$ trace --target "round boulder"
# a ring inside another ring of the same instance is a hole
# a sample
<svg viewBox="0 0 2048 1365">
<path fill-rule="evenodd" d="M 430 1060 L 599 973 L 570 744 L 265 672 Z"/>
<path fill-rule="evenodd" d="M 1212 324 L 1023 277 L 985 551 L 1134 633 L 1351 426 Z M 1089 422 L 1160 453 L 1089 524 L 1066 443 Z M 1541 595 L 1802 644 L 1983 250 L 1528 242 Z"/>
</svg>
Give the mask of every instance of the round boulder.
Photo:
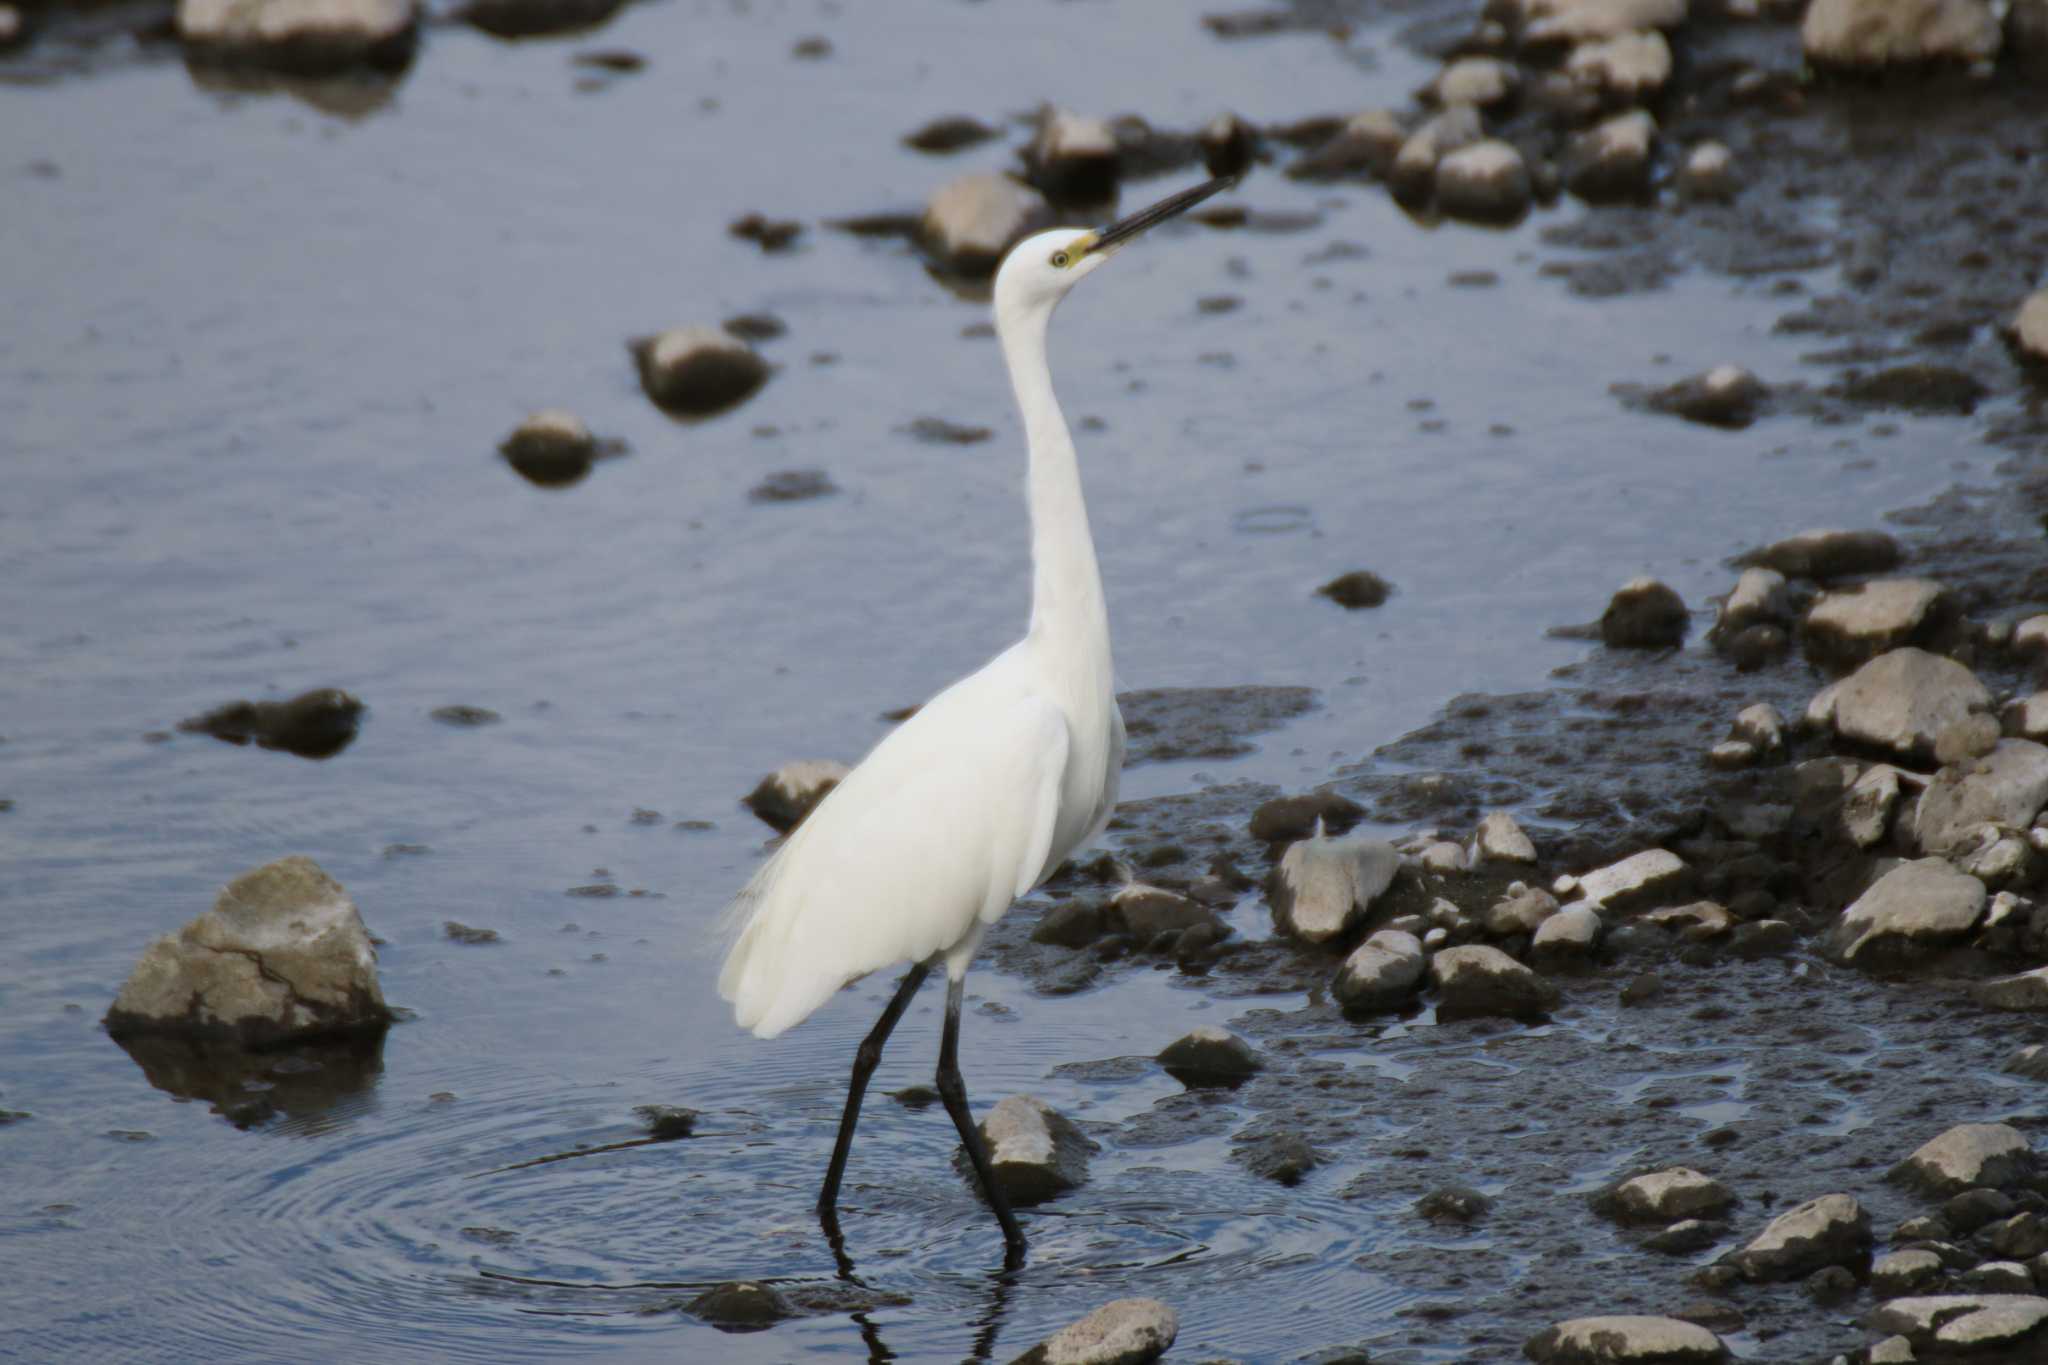
<svg viewBox="0 0 2048 1365">
<path fill-rule="evenodd" d="M 1524 1354 L 1539 1365 L 1714 1365 L 1728 1359 L 1728 1352 L 1718 1337 L 1706 1328 L 1677 1318 L 1641 1315 L 1583 1317 L 1558 1324 L 1525 1343 Z"/>
<path fill-rule="evenodd" d="M 1495 947 L 1479 945 L 1446 948 L 1436 953 L 1430 961 L 1430 975 L 1439 993 L 1438 1016 L 1442 1019 L 1499 1016 L 1525 1019 L 1539 1017 L 1559 1003 L 1558 988 Z"/>
<path fill-rule="evenodd" d="M 702 417 L 725 411 L 750 398 L 770 376 L 767 364 L 749 345 L 720 330 L 698 326 L 671 329 L 649 338 L 638 338 L 629 343 L 645 393 L 658 406 L 675 416 Z"/>
</svg>

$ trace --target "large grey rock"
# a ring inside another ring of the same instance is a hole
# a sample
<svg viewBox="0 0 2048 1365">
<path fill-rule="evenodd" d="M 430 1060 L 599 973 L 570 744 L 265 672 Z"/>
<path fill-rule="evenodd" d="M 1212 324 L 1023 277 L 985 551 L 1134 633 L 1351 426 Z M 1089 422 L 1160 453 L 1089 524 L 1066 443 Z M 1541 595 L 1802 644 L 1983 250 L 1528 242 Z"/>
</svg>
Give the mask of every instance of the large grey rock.
<svg viewBox="0 0 2048 1365">
<path fill-rule="evenodd" d="M 1932 756 L 1937 740 L 1946 729 L 1992 709 L 1992 697 L 1969 669 L 1952 659 L 1911 647 L 1892 650 L 1868 662 L 1833 687 L 1831 722 L 1838 736 L 1922 761 Z"/>
<path fill-rule="evenodd" d="M 1915 823 L 1919 845 L 1928 853 L 1947 853 L 1959 846 L 1972 827 L 1988 823 L 2024 831 L 2048 802 L 2048 747 L 2022 738 L 1999 741 L 1989 753 L 1973 761 L 1947 765 L 1932 780 L 1918 802 Z"/>
<path fill-rule="evenodd" d="M 1871 1289 L 1880 1299 L 1904 1295 L 1937 1281 L 1943 1272 L 1945 1264 L 1939 1254 L 1927 1248 L 1911 1248 L 1886 1254 L 1873 1264 L 1871 1274 Z"/>
<path fill-rule="evenodd" d="M 1908 960 L 1920 952 L 1958 941 L 1970 932 L 1982 917 L 1988 896 L 1982 881 L 1956 870 L 1940 858 L 1924 858 L 1893 867 L 1845 910 L 1828 938 L 1828 949 L 1847 963 L 1884 964 Z"/>
<path fill-rule="evenodd" d="M 1743 570 L 1733 588 L 1719 607 L 1712 635 L 1717 644 L 1723 643 L 1752 626 L 1763 624 L 1786 624 L 1792 620 L 1793 609 L 1785 576 L 1774 569 L 1752 567 Z"/>
<path fill-rule="evenodd" d="M 293 855 L 242 874 L 220 892 L 212 908 L 147 948 L 105 1017 L 105 1028 L 117 1039 L 163 1034 L 261 1047 L 317 1037 L 375 1034 L 393 1020 L 377 979 L 375 950 L 356 908 L 343 888 L 308 858 Z"/>
<path fill-rule="evenodd" d="M 1972 986 L 1971 995 L 1976 1002 L 1989 1008 L 2018 1012 L 2048 1012 L 2048 966 L 2022 973 L 1980 981 Z"/>
<path fill-rule="evenodd" d="M 1640 197 L 1648 191 L 1652 155 L 1659 130 L 1655 119 L 1646 110 L 1636 109 L 1613 116 L 1569 140 L 1563 160 L 1563 176 L 1568 189 L 1582 198 L 1592 201 Z"/>
<path fill-rule="evenodd" d="M 1890 650 L 1909 644 L 1925 643 L 1955 616 L 1952 601 L 1944 585 L 1924 578 L 1878 579 L 1824 593 L 1809 609 L 1801 629 L 1807 651 L 1817 660 L 1837 669 L 1851 668 Z"/>
<path fill-rule="evenodd" d="M 1887 834 L 1901 792 L 1901 771 L 1889 764 L 1874 764 L 1856 777 L 1844 798 L 1841 813 L 1841 829 L 1850 842 L 1861 848 L 1870 848 L 1882 842 Z"/>
<path fill-rule="evenodd" d="M 1413 934 L 1392 929 L 1375 932 L 1356 948 L 1340 967 L 1332 991 L 1345 1009 L 1360 1013 L 1397 1008 L 1414 995 L 1427 965 L 1421 943 Z"/>
<path fill-rule="evenodd" d="M 1531 938 L 1530 955 L 1537 962 L 1547 964 L 1581 961 L 1592 957 L 1604 928 L 1597 912 L 1582 904 L 1575 904 L 1547 917 L 1539 924 Z"/>
<path fill-rule="evenodd" d="M 1594 92 L 1605 102 L 1624 105 L 1655 96 L 1668 82 L 1672 69 L 1672 53 L 1663 33 L 1651 30 L 1625 33 L 1577 46 L 1566 60 L 1565 71 L 1575 83 Z"/>
<path fill-rule="evenodd" d="M 1484 923 L 1487 932 L 1497 937 L 1531 934 L 1545 921 L 1558 911 L 1558 901 L 1548 891 L 1518 883 L 1511 883 L 1506 894 L 1485 912 Z"/>
<path fill-rule="evenodd" d="M 1886 572 L 1900 564 L 1904 552 L 1895 538 L 1879 530 L 1813 529 L 1791 536 L 1743 556 L 1740 563 L 1773 569 L 1789 578 L 1829 579 L 1849 575 Z"/>
<path fill-rule="evenodd" d="M 1559 1323 L 1525 1343 L 1524 1354 L 1539 1365 L 1713 1365 L 1729 1358 L 1726 1347 L 1713 1332 L 1692 1322 L 1662 1316 L 1628 1315 L 1580 1318 Z"/>
<path fill-rule="evenodd" d="M 851 771 L 846 765 L 833 760 L 794 760 L 765 776 L 742 802 L 758 817 L 773 828 L 785 832 L 795 827 Z"/>
<path fill-rule="evenodd" d="M 1001 1100 L 978 1127 L 988 1149 L 994 1177 L 1012 1202 L 1021 1206 L 1039 1203 L 1079 1186 L 1087 1179 L 1088 1155 L 1099 1147 L 1069 1120 L 1034 1095 L 1014 1095 Z"/>
<path fill-rule="evenodd" d="M 1058 1332 L 1014 1360 L 1011 1365 L 1144 1365 L 1159 1358 L 1171 1347 L 1177 1335 L 1178 1321 L 1174 1309 L 1155 1299 L 1127 1298 L 1112 1301 Z"/>
<path fill-rule="evenodd" d="M 179 732 L 203 733 L 236 745 L 254 744 L 263 749 L 278 750 L 313 759 L 325 759 L 345 749 L 356 736 L 365 707 L 359 699 L 341 688 L 316 688 L 286 700 L 233 701 L 178 723 Z"/>
<path fill-rule="evenodd" d="M 200 62 L 253 66 L 305 75 L 331 74 L 359 66 L 396 68 L 411 57 L 421 16 L 416 0 L 178 0 L 176 27 L 186 53 Z"/>
<path fill-rule="evenodd" d="M 1532 179 L 1520 150 L 1504 140 L 1488 138 L 1454 150 L 1442 157 L 1435 167 L 1435 197 L 1438 210 L 1449 217 L 1492 223 L 1512 223 L 1526 211 L 1532 198 Z"/>
<path fill-rule="evenodd" d="M 1037 132 L 1025 155 L 1032 183 L 1054 199 L 1100 201 L 1114 193 L 1120 169 L 1120 155 L 1116 135 L 1107 121 L 1047 106 L 1040 114 Z"/>
<path fill-rule="evenodd" d="M 1602 1191 L 1593 1201 L 1600 1211 L 1620 1221 L 1647 1224 L 1666 1224 L 1688 1218 L 1714 1217 L 1728 1210 L 1735 1202 L 1734 1194 L 1722 1183 L 1689 1167 L 1675 1167 L 1622 1180 Z"/>
<path fill-rule="evenodd" d="M 1794 1279 L 1829 1265 L 1857 1266 L 1867 1258 L 1873 1242 L 1869 1217 L 1852 1195 L 1832 1193 L 1802 1204 L 1773 1219 L 1757 1237 L 1728 1259 L 1741 1276 L 1752 1281 Z"/>
<path fill-rule="evenodd" d="M 1491 811 L 1479 821 L 1472 843 L 1469 862 L 1474 865 L 1488 862 L 1499 863 L 1533 864 L 1538 855 L 1533 843 L 1507 811 Z"/>
<path fill-rule="evenodd" d="M 926 248 L 943 268 L 964 274 L 991 274 L 1011 247 L 1025 237 L 1052 224 L 1051 206 L 1037 190 L 1005 174 L 975 173 L 951 181 L 930 196 L 921 221 L 919 234 Z"/>
<path fill-rule="evenodd" d="M 1684 602 L 1675 591 L 1654 578 L 1638 577 L 1627 582 L 1612 597 L 1599 622 L 1601 641 L 1610 648 L 1663 648 L 1681 646 L 1690 627 L 1690 617 Z"/>
<path fill-rule="evenodd" d="M 1537 1017 L 1555 1006 L 1560 998 L 1556 987 L 1500 950 L 1479 944 L 1441 949 L 1430 960 L 1431 979 L 1439 992 L 1438 1017 L 1446 1019 L 1484 1016 Z"/>
<path fill-rule="evenodd" d="M 1996 59 L 2002 37 L 1998 18 L 1986 0 L 1812 0 L 1800 29 L 1806 57 L 1816 65 L 1871 71 L 1891 66 L 1916 66 L 1940 61 L 1969 65 Z"/>
<path fill-rule="evenodd" d="M 1399 851 L 1384 841 L 1352 836 L 1331 839 L 1322 833 L 1320 823 L 1315 834 L 1288 847 L 1269 878 L 1269 896 L 1276 929 L 1310 942 L 1324 942 L 1341 935 L 1362 917 L 1372 900 L 1386 890 L 1399 867 Z"/>
<path fill-rule="evenodd" d="M 2017 1294 L 1960 1294 L 1900 1298 L 1881 1303 L 1867 1319 L 1873 1329 L 1905 1335 L 1916 1347 L 1954 1354 L 1985 1352 L 2017 1347 L 2025 1343 L 2048 1344 L 2048 1297 Z"/>
<path fill-rule="evenodd" d="M 1191 1087 L 1238 1085 L 1263 1068 L 1263 1060 L 1245 1039 L 1215 1026 L 1199 1026 L 1159 1052 L 1157 1059 L 1169 1074 Z"/>
<path fill-rule="evenodd" d="M 746 343 L 715 328 L 689 325 L 628 342 L 646 395 L 665 412 L 688 417 L 709 416 L 732 408 L 757 392 L 770 375 L 767 363 Z"/>
<path fill-rule="evenodd" d="M 1691 879 L 1690 870 L 1678 856 L 1664 849 L 1650 849 L 1587 873 L 1578 878 L 1579 893 L 1587 905 L 1610 912 L 1624 912 L 1679 895 Z"/>
<path fill-rule="evenodd" d="M 1452 152 L 1481 140 L 1484 134 L 1478 110 L 1466 105 L 1454 105 L 1428 119 L 1404 140 L 1387 173 L 1390 186 L 1397 197 L 1409 203 L 1425 199 L 1435 188 L 1438 163 Z"/>
<path fill-rule="evenodd" d="M 1889 1177 L 1931 1195 L 1946 1196 L 1981 1186 L 1998 1187 L 2012 1184 L 2028 1175 L 2034 1168 L 2035 1158 L 2025 1136 L 2008 1124 L 1958 1124 L 1924 1144 L 1891 1171 Z"/>
</svg>

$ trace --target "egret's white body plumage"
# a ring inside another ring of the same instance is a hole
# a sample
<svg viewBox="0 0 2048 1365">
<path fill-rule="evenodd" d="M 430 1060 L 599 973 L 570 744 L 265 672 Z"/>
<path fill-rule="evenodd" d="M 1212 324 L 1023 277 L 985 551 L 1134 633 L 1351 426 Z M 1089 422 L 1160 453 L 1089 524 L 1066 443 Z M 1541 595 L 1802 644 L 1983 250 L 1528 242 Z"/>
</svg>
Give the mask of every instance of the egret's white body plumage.
<svg viewBox="0 0 2048 1365">
<path fill-rule="evenodd" d="M 1111 254 L 1085 250 L 1095 233 L 1059 229 L 1029 238 L 1012 251 L 994 281 L 994 320 L 1026 432 L 1033 583 L 1031 619 L 1026 635 L 977 671 L 946 688 L 882 741 L 819 804 L 737 896 L 727 915 L 735 936 L 717 985 L 741 1025 L 766 1039 L 803 1020 L 848 982 L 895 963 L 942 960 L 957 984 L 990 924 L 1102 830 L 1116 799 L 1125 730 L 1116 706 L 1107 612 L 1071 436 L 1054 395 L 1046 355 L 1047 326 L 1061 296 Z"/>
</svg>

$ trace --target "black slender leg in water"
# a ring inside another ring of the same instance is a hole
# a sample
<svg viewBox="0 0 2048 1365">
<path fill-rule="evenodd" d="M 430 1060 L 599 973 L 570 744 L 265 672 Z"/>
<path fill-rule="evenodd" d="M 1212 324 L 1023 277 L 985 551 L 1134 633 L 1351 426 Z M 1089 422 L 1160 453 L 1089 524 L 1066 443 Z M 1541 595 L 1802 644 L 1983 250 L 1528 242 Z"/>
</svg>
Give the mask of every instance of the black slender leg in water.
<svg viewBox="0 0 2048 1365">
<path fill-rule="evenodd" d="M 1027 1242 L 993 1173 L 986 1146 L 971 1116 L 963 1079 L 956 1060 L 964 981 L 949 979 L 946 1010 L 936 1085 L 942 1100 L 957 1129 L 987 1199 L 1001 1225 L 1007 1244 L 1006 1264 L 1013 1268 L 1022 1262 Z"/>
<path fill-rule="evenodd" d="M 825 1223 L 828 1234 L 836 1234 L 836 1200 L 847 1163 L 854 1133 L 867 1084 L 878 1064 L 886 1041 L 930 971 L 929 963 L 918 963 L 908 971 L 880 1018 L 857 1049 L 843 1115 L 825 1182 L 817 1204 L 818 1215 Z"/>
</svg>

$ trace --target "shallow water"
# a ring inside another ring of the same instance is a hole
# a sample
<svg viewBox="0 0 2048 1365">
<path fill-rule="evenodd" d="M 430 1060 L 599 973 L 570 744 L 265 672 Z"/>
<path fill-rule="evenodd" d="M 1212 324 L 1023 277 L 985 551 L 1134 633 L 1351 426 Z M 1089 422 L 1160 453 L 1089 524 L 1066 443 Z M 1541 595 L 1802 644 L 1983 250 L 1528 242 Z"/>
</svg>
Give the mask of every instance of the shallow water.
<svg viewBox="0 0 2048 1365">
<path fill-rule="evenodd" d="M 896 139 L 942 113 L 1000 119 L 1046 100 L 1191 128 L 1225 105 L 1258 122 L 1400 102 L 1429 70 L 1382 27 L 1224 43 L 1179 12 L 1048 4 L 907 9 L 637 5 L 591 38 L 511 44 L 437 27 L 387 106 L 350 120 L 282 95 L 221 95 L 160 56 L 102 53 L 81 76 L 0 86 L 0 454 L 0 799 L 0 1106 L 34 1115 L 1 1128 L 0 1313 L 33 1359 L 303 1358 L 344 1339 L 393 1356 L 786 1359 L 796 1355 L 1006 1358 L 1105 1297 L 1151 1292 L 1180 1306 L 1190 1348 L 1265 1358 L 1366 1337 L 1426 1291 L 1367 1264 L 1403 1235 L 1329 1181 L 1283 1191 L 1230 1167 L 1223 1133 L 1158 1151 L 1106 1141 L 1087 1192 L 1030 1217 L 1034 1260 L 1014 1282 L 991 1276 L 993 1227 L 949 1167 L 950 1125 L 882 1097 L 929 1074 L 940 993 L 918 1005 L 879 1073 L 853 1166 L 847 1227 L 861 1280 L 907 1300 L 728 1337 L 673 1310 L 702 1285 L 745 1276 L 827 1285 L 835 1270 L 808 1214 L 849 1054 L 889 986 L 870 981 L 772 1047 L 738 1036 L 712 994 L 707 928 L 765 836 L 734 799 L 785 758 L 858 755 L 909 704 L 1007 642 L 1027 608 L 1018 428 L 980 309 L 937 286 L 905 248 L 828 231 L 822 219 L 910 206 L 958 170 L 1005 164 L 1004 143 L 934 160 Z M 1763 285 L 1691 271 L 1657 293 L 1587 301 L 1540 274 L 1557 208 L 1510 232 L 1417 226 L 1371 187 L 1306 188 L 1267 173 L 1240 191 L 1252 207 L 1320 216 L 1305 232 L 1168 229 L 1069 301 L 1054 330 L 1055 367 L 1080 439 L 1127 687 L 1309 684 L 1324 703 L 1245 757 L 1134 769 L 1130 797 L 1240 778 L 1307 786 L 1422 721 L 1454 693 L 1531 687 L 1584 650 L 1542 632 L 1595 616 L 1621 579 L 1654 571 L 1697 606 L 1728 583 L 1727 554 L 1811 524 L 1859 524 L 1987 466 L 1966 423 L 1894 418 L 1895 436 L 1779 418 L 1734 435 L 1625 411 L 1606 390 L 1739 358 L 1769 380 L 1808 377 Z M 387 995 L 414 1012 L 369 1065 L 248 1132 L 156 1089 L 96 1022 L 143 944 L 202 909 L 229 876 L 289 852 L 310 854 L 347 886 L 379 936 Z M 974 977 L 965 1065 L 980 1102 L 1028 1089 L 1089 1124 L 1116 1125 L 1180 1090 L 1156 1071 L 1111 1083 L 1062 1075 L 1060 1064 L 1140 1053 L 1243 1009 L 1144 974 L 1056 1002 L 987 971 Z M 680 426 L 640 398 L 622 344 L 629 335 L 761 309 L 787 321 L 769 386 L 732 415 Z M 372 708 L 357 742 L 324 763 L 163 731 L 221 701 L 344 686 Z M 528 409 L 564 404 L 633 449 L 562 492 L 523 484 L 492 447 Z M 507 1171 L 518 1161 L 633 1137 L 635 1104 L 700 1107 L 704 1136 Z M 759 506 L 745 494 L 768 471 L 814 466 L 844 490 L 821 501 Z M 1380 610 L 1345 614 L 1311 589 L 1360 566 L 1398 585 Z M 1424 1020 L 1386 1057 L 1345 1059 L 1367 1077 L 1459 1056 Z M 753 209 L 810 225 L 796 252 L 767 256 L 724 229 Z M 584 93 L 569 55 L 593 46 L 645 52 L 649 70 Z M 981 446 L 921 445 L 902 429 L 926 414 L 995 428 Z M 502 724 L 457 730 L 428 716 L 451 702 L 494 708 Z M 448 942 L 448 919 L 501 931 L 488 948 Z M 822 62 L 789 54 L 810 33 L 835 44 Z M 601 880 L 642 895 L 566 897 Z"/>
</svg>

